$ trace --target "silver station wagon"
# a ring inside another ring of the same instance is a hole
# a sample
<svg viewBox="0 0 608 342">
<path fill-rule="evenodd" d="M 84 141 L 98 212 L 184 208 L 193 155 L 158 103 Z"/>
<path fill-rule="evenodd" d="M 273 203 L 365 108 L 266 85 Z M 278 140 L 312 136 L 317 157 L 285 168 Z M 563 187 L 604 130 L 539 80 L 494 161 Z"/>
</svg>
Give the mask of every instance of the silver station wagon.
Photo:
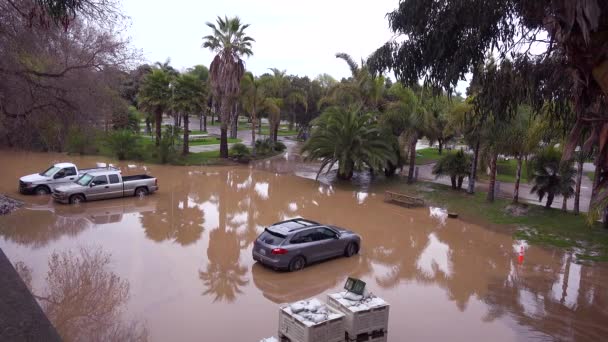
<svg viewBox="0 0 608 342">
<path fill-rule="evenodd" d="M 257 238 L 254 244 L 252 253 L 255 260 L 276 270 L 283 270 L 296 271 L 302 269 L 308 264 L 344 255 L 349 257 L 358 253 L 361 245 L 361 240 L 360 236 L 351 231 L 334 226 L 322 224 L 301 218 L 297 218 L 276 223 L 266 228 L 264 232 Z"/>
</svg>

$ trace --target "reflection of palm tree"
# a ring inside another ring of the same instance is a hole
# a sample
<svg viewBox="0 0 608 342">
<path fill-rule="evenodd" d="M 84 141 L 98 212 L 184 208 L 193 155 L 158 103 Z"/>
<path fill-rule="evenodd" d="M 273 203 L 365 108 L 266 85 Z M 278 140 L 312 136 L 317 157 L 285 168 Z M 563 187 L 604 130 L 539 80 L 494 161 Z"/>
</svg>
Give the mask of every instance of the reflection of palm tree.
<svg viewBox="0 0 608 342">
<path fill-rule="evenodd" d="M 247 267 L 240 265 L 239 261 L 240 255 L 239 243 L 237 234 L 233 231 L 226 231 L 221 227 L 212 231 L 209 235 L 209 246 L 207 250 L 208 262 L 206 271 L 199 271 L 199 276 L 207 288 L 203 293 L 204 295 L 211 294 L 215 295 L 214 301 L 221 301 L 225 300 L 231 302 L 235 300 L 237 295 L 241 293 L 240 287 L 245 286 L 249 281 L 244 278 L 247 273 Z"/>
</svg>

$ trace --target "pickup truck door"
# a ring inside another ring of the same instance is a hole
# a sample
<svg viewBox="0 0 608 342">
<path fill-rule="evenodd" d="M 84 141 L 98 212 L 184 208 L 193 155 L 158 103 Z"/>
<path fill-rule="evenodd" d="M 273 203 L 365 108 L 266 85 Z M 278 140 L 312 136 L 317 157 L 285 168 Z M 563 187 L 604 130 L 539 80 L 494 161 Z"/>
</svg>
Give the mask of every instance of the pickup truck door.
<svg viewBox="0 0 608 342">
<path fill-rule="evenodd" d="M 105 175 L 101 175 L 95 177 L 92 181 L 90 187 L 86 192 L 87 200 L 96 200 L 103 199 L 108 197 L 110 191 L 107 176 Z"/>
<path fill-rule="evenodd" d="M 62 185 L 73 182 L 77 179 L 77 172 L 75 167 L 67 167 L 58 171 L 54 174 L 53 179 L 51 182 L 53 188 Z"/>
<path fill-rule="evenodd" d="M 120 175 L 118 174 L 110 174 L 109 176 L 108 174 L 109 184 L 109 189 L 107 196 L 104 198 L 113 198 L 122 197 L 124 196 L 123 191 L 123 183 Z"/>
</svg>

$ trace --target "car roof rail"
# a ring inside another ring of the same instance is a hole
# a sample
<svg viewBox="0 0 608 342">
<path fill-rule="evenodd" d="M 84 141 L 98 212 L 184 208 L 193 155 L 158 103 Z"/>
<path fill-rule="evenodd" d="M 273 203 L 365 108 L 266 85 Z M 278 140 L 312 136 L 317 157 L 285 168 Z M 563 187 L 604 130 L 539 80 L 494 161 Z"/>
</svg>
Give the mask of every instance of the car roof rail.
<svg viewBox="0 0 608 342">
<path fill-rule="evenodd" d="M 301 218 L 295 218 L 278 222 L 277 222 L 273 224 L 268 228 L 277 227 L 283 225 L 287 223 L 291 223 L 291 222 L 299 224 L 301 226 L 291 227 L 284 227 L 284 231 L 292 232 L 312 227 L 318 226 L 322 225 L 320 223 L 310 220 L 306 219 L 299 217 Z"/>
</svg>

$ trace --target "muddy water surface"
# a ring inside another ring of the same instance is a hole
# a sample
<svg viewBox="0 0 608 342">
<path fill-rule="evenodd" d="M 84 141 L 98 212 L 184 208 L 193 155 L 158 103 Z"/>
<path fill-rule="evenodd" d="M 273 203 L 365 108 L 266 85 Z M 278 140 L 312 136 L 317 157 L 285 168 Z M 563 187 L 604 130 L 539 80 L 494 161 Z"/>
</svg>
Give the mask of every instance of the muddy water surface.
<svg viewBox="0 0 608 342">
<path fill-rule="evenodd" d="M 0 219 L 0 246 L 29 283 L 58 330 L 68 340 L 99 336 L 115 340 L 146 336 L 153 341 L 254 341 L 276 334 L 278 304 L 339 291 L 348 275 L 363 279 L 372 292 L 390 302 L 389 341 L 499 341 L 556 340 L 599 341 L 608 337 L 608 268 L 575 264 L 572 256 L 557 250 L 529 246 L 513 240 L 510 233 L 444 217 L 440 210 L 408 209 L 384 203 L 380 190 L 325 185 L 289 174 L 244 167 L 178 167 L 118 164 L 126 175 L 144 171 L 158 177 L 161 191 L 142 200 L 129 198 L 86 203 L 78 208 L 51 203 L 45 198 L 16 195 L 18 176 L 43 170 L 51 162 L 71 160 L 83 167 L 92 166 L 100 158 L 26 153 L 0 152 L 0 192 L 27 201 L 27 207 Z M 360 255 L 349 259 L 342 258 L 309 267 L 297 273 L 276 273 L 253 262 L 251 255 L 252 242 L 267 224 L 299 216 L 349 228 L 361 234 L 363 243 Z"/>
</svg>

